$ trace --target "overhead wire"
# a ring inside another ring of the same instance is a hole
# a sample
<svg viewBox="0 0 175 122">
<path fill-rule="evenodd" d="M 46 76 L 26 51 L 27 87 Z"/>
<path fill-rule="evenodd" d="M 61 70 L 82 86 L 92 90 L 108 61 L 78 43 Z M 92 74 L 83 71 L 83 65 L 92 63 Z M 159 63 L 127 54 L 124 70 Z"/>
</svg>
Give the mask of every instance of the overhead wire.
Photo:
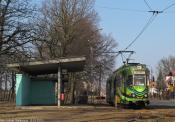
<svg viewBox="0 0 175 122">
<path fill-rule="evenodd" d="M 144 1 L 146 5 L 149 9 L 150 10 L 152 11 L 152 8 L 146 0 L 144 0 Z"/>
<path fill-rule="evenodd" d="M 166 12 L 166 11 L 162 13 L 167 14 L 175 14 L 175 11 L 170 11 Z"/>
<path fill-rule="evenodd" d="M 124 62 L 124 58 L 122 53 L 119 54 L 121 54 L 122 62 Z"/>
<path fill-rule="evenodd" d="M 139 12 L 144 13 L 148 12 L 153 11 L 153 10 L 150 4 L 145 0 L 144 1 L 144 2 L 148 8 L 149 10 L 150 11 L 137 9 L 133 9 L 119 8 L 114 7 L 102 6 L 98 6 L 97 4 L 97 7 L 106 9 L 115 10 L 123 11 L 128 12 Z M 168 9 L 174 6 L 175 4 L 175 2 L 170 5 L 164 8 L 162 11 L 163 12 Z"/>
<path fill-rule="evenodd" d="M 175 2 L 170 5 L 166 7 L 161 11 L 153 11 L 151 7 L 146 0 L 144 0 L 144 1 L 147 6 L 151 11 L 147 11 L 149 12 L 152 12 L 153 14 L 150 18 L 146 24 L 140 32 L 134 39 L 124 50 L 125 51 L 126 50 L 134 44 L 135 42 L 143 33 L 155 19 L 158 14 L 161 13 L 162 13 L 166 10 L 175 5 Z"/>
<path fill-rule="evenodd" d="M 175 2 L 170 5 L 166 7 L 162 10 L 163 12 L 167 10 L 175 5 Z"/>
<path fill-rule="evenodd" d="M 120 8 L 116 8 L 104 6 L 97 6 L 97 7 L 106 9 L 115 10 L 123 11 L 130 12 L 141 12 L 144 13 L 149 11 L 144 10 L 134 9 L 130 9 Z"/>
<path fill-rule="evenodd" d="M 122 11 L 135 12 L 151 12 L 152 14 L 152 15 L 149 19 L 148 21 L 142 29 L 138 34 L 133 40 L 132 42 L 131 40 L 131 44 L 130 42 L 129 45 L 123 50 L 121 51 L 125 51 L 134 44 L 137 40 L 145 31 L 151 24 L 155 19 L 156 18 L 158 14 L 163 13 L 163 12 L 168 13 L 164 11 L 166 11 L 166 10 L 174 6 L 175 4 L 175 2 L 170 5 L 166 7 L 161 11 L 153 10 L 150 4 L 145 0 L 144 1 L 144 2 L 148 8 L 150 10 L 148 11 L 143 10 L 131 9 L 117 8 L 105 7 L 107 6 L 99 7 L 101 8 L 110 9 L 114 9 Z M 121 54 L 122 55 L 120 52 L 120 51 L 118 52 L 110 52 L 113 53 L 117 53 L 116 57 L 117 56 Z"/>
<path fill-rule="evenodd" d="M 149 26 L 154 20 L 156 17 L 156 15 L 152 15 L 149 19 L 148 21 L 142 29 L 134 39 L 135 40 L 131 41 L 131 43 L 123 50 L 126 51 L 129 47 L 133 46 L 131 45 L 135 43 L 134 42 L 138 41 L 137 40 Z"/>
</svg>

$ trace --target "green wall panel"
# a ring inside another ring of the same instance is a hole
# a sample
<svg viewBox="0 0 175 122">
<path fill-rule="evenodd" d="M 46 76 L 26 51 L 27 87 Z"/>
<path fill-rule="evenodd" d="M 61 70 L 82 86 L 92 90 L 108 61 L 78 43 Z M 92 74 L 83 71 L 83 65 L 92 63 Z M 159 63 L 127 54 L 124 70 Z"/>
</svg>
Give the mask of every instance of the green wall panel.
<svg viewBox="0 0 175 122">
<path fill-rule="evenodd" d="M 26 105 L 30 104 L 30 80 L 28 76 L 29 75 L 23 74 L 16 74 L 16 105 L 19 106 Z"/>
<path fill-rule="evenodd" d="M 49 81 L 42 81 L 30 80 L 29 76 L 25 74 L 16 74 L 16 104 L 17 106 L 32 105 L 30 104 L 39 105 L 47 105 L 54 104 L 56 103 L 55 88 L 55 82 Z"/>
<path fill-rule="evenodd" d="M 31 104 L 38 105 L 46 105 L 55 104 L 55 82 L 49 81 L 31 81 L 31 94 L 30 98 Z"/>
<path fill-rule="evenodd" d="M 16 105 L 18 106 L 22 105 L 22 74 L 16 74 Z"/>
</svg>

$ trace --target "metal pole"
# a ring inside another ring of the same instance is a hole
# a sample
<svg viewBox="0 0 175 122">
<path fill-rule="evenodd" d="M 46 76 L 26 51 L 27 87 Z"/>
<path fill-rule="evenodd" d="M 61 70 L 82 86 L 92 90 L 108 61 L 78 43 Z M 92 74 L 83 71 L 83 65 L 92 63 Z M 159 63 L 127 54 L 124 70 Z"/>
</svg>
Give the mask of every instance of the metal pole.
<svg viewBox="0 0 175 122">
<path fill-rule="evenodd" d="M 58 88 L 57 86 L 58 92 L 57 90 L 58 96 L 58 107 L 62 106 L 61 105 L 60 97 L 61 91 L 61 68 L 59 64 L 58 67 Z"/>
<path fill-rule="evenodd" d="M 61 77 L 61 62 L 59 62 L 58 67 L 58 81 L 57 88 L 58 92 L 57 90 L 58 96 L 58 107 L 62 106 L 61 105 L 61 92 L 62 88 Z M 59 43 L 60 49 L 60 59 L 62 55 L 61 52 L 61 43 Z"/>
</svg>

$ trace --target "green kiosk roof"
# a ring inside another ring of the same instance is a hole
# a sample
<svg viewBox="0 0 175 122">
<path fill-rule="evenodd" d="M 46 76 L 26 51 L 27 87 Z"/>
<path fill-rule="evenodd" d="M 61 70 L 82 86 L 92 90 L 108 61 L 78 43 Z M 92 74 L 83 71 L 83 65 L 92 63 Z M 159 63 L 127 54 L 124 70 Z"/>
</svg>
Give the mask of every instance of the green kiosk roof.
<svg viewBox="0 0 175 122">
<path fill-rule="evenodd" d="M 71 57 L 69 58 L 62 58 L 51 60 L 40 61 L 26 62 L 15 63 L 11 64 L 7 64 L 7 67 L 15 70 L 21 72 L 25 72 L 30 74 L 31 75 L 36 75 L 49 74 L 58 73 L 58 69 L 59 65 L 62 69 L 67 69 L 68 72 L 77 72 L 82 71 L 85 65 L 86 58 L 84 57 Z"/>
</svg>

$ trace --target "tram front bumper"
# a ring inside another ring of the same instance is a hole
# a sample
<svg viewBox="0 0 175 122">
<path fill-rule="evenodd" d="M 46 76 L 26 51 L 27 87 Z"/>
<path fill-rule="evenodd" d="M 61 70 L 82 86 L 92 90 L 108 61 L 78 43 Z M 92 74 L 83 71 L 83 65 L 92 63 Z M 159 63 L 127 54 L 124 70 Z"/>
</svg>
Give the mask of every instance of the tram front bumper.
<svg viewBox="0 0 175 122">
<path fill-rule="evenodd" d="M 139 98 L 141 99 L 135 98 L 126 98 L 126 104 L 137 104 L 142 102 L 143 103 L 149 104 L 149 102 L 148 98 L 141 98 L 143 99 Z"/>
</svg>

